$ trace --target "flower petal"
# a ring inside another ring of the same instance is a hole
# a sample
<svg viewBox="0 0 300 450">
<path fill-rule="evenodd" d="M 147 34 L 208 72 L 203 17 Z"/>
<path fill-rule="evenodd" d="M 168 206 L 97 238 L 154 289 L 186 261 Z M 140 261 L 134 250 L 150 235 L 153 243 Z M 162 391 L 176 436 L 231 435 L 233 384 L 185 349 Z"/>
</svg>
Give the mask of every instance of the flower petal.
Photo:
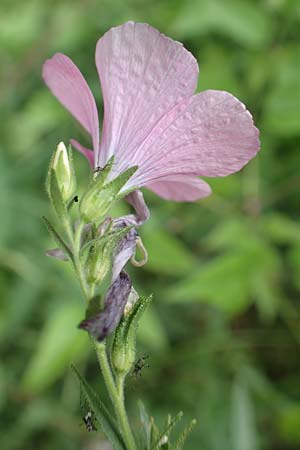
<svg viewBox="0 0 300 450">
<path fill-rule="evenodd" d="M 96 63 L 101 83 L 104 100 L 104 123 L 102 137 L 100 158 L 96 161 L 97 165 L 103 167 L 112 154 L 116 154 L 116 160 L 121 159 L 123 166 L 119 168 L 121 172 L 128 167 L 136 151 L 151 131 L 157 122 L 181 99 L 194 93 L 198 76 L 198 65 L 196 59 L 179 42 L 175 42 L 147 24 L 128 22 L 123 25 L 111 29 L 98 41 L 96 51 Z"/>
<path fill-rule="evenodd" d="M 90 149 L 87 148 L 80 144 L 77 140 L 73 139 L 70 139 L 70 142 L 73 147 L 85 156 L 88 160 L 93 169 L 94 166 L 94 152 Z"/>
<path fill-rule="evenodd" d="M 197 177 L 189 175 L 177 175 L 163 178 L 158 180 L 153 183 L 150 183 L 147 187 L 161 197 L 167 200 L 180 201 L 190 202 L 198 200 L 205 197 L 209 196 L 212 192 L 210 186 L 206 182 L 202 180 Z"/>
<path fill-rule="evenodd" d="M 98 151 L 99 147 L 99 126 L 97 109 L 94 97 L 83 76 L 75 64 L 66 56 L 60 53 L 56 53 L 52 58 L 47 60 L 43 66 L 43 78 L 46 84 L 52 92 L 58 99 L 71 113 L 87 131 L 92 137 L 94 151 Z"/>
<path fill-rule="evenodd" d="M 171 175 L 184 174 L 213 177 L 218 176 L 225 176 L 239 170 L 251 159 L 255 156 L 260 147 L 258 130 L 254 125 L 251 115 L 240 101 L 227 92 L 209 90 L 183 100 L 177 105 L 156 124 L 147 138 L 135 153 L 130 165 L 138 165 L 139 168 L 129 181 L 125 187 L 148 185 L 160 178 Z"/>
</svg>

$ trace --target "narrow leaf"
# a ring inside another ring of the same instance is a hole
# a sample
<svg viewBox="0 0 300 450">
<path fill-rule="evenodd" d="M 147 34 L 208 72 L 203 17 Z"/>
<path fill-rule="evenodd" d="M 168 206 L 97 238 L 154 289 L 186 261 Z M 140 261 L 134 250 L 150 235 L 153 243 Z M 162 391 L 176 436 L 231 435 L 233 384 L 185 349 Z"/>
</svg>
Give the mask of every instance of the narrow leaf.
<svg viewBox="0 0 300 450">
<path fill-rule="evenodd" d="M 151 450 L 157 450 L 162 447 L 161 446 L 163 440 L 165 436 L 169 439 L 169 436 L 172 430 L 178 422 L 182 419 L 183 415 L 182 411 L 181 413 L 180 411 L 170 422 L 163 432 L 161 432 L 155 444 L 152 448 Z"/>
<path fill-rule="evenodd" d="M 74 365 L 70 366 L 78 378 L 81 385 L 82 391 L 90 407 L 93 411 L 95 413 L 96 417 L 108 439 L 109 439 L 114 449 L 115 450 L 126 450 L 126 447 L 124 443 L 116 422 L 96 393 L 93 389 L 87 382 L 80 374 Z"/>
<path fill-rule="evenodd" d="M 182 450 L 182 449 L 187 438 L 195 426 L 197 422 L 196 419 L 193 419 L 190 423 L 184 430 L 180 436 L 173 450 Z"/>
<path fill-rule="evenodd" d="M 42 219 L 44 222 L 46 226 L 48 231 L 51 236 L 60 247 L 62 247 L 65 252 L 69 257 L 72 261 L 73 257 L 73 256 L 71 251 L 67 244 L 66 244 L 62 238 L 54 228 L 45 216 L 43 216 Z"/>
</svg>

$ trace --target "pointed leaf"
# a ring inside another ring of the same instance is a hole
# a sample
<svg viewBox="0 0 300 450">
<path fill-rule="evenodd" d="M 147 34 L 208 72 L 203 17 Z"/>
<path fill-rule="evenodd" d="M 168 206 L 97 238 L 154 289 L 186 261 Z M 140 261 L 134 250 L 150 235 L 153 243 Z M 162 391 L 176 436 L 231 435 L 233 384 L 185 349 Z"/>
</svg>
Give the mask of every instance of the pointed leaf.
<svg viewBox="0 0 300 450">
<path fill-rule="evenodd" d="M 169 436 L 172 430 L 181 419 L 182 419 L 183 415 L 182 411 L 180 411 L 170 422 L 164 430 L 165 431 L 161 432 L 155 444 L 152 448 L 151 450 L 158 450 L 163 447 L 162 446 L 161 443 L 165 436 L 169 439 Z"/>
<path fill-rule="evenodd" d="M 195 426 L 197 422 L 196 419 L 193 419 L 190 423 L 184 430 L 181 434 L 176 444 L 173 449 L 176 450 L 182 450 L 182 449 L 187 438 Z"/>
<path fill-rule="evenodd" d="M 146 445 L 147 450 L 150 450 L 151 440 L 151 424 L 149 416 L 144 405 L 140 399 L 138 403 L 138 404 L 140 415 L 140 419 L 144 433 L 144 438 Z"/>
<path fill-rule="evenodd" d="M 46 226 L 48 231 L 51 236 L 60 247 L 62 247 L 62 248 L 72 261 L 73 257 L 72 253 L 71 251 L 67 244 L 66 244 L 62 238 L 54 228 L 52 225 L 44 215 L 42 218 Z"/>
<path fill-rule="evenodd" d="M 94 390 L 80 374 L 74 365 L 70 366 L 78 378 L 81 385 L 82 391 L 90 407 L 93 411 L 95 413 L 96 417 L 108 439 L 109 439 L 114 449 L 115 450 L 126 450 L 126 447 L 124 443 L 115 420 L 109 412 Z"/>
</svg>

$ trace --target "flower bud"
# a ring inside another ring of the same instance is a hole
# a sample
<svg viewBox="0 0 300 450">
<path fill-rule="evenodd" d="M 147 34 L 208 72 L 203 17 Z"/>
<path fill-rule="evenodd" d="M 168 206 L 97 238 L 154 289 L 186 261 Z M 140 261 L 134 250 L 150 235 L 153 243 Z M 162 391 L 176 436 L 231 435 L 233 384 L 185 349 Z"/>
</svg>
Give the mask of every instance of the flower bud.
<svg viewBox="0 0 300 450">
<path fill-rule="evenodd" d="M 124 237 L 131 230 L 131 226 L 106 232 L 103 236 L 101 236 L 97 239 L 95 239 L 90 248 L 87 260 L 87 278 L 89 283 L 94 284 L 100 284 L 104 280 L 105 276 L 109 273 L 113 263 L 115 256 L 116 251 Z"/>
<path fill-rule="evenodd" d="M 115 372 L 121 374 L 119 375 L 124 376 L 130 372 L 134 365 L 136 354 L 135 343 L 130 341 L 130 345 L 126 342 L 119 340 L 117 336 L 114 341 L 114 346 L 112 356 L 112 362 Z"/>
<path fill-rule="evenodd" d="M 136 334 L 138 325 L 141 318 L 152 298 L 151 296 L 146 298 L 140 297 L 137 301 L 136 298 L 134 304 L 129 311 L 125 314 L 116 330 L 112 346 L 111 359 L 114 370 L 122 376 L 126 376 L 133 367 L 136 353 Z"/>
<path fill-rule="evenodd" d="M 56 151 L 55 151 L 51 161 L 48 175 L 46 185 L 48 191 L 49 193 L 50 178 L 52 170 L 55 174 L 57 182 L 63 201 L 67 203 L 73 196 L 75 192 L 76 186 L 76 180 L 73 165 L 72 156 L 68 152 L 63 142 L 60 142 L 57 147 Z"/>
<path fill-rule="evenodd" d="M 111 259 L 110 250 L 109 246 L 104 243 L 99 243 L 101 244 L 92 245 L 89 252 L 87 266 L 87 279 L 89 283 L 94 284 L 100 284 L 103 280 L 110 270 L 111 264 Z"/>
</svg>

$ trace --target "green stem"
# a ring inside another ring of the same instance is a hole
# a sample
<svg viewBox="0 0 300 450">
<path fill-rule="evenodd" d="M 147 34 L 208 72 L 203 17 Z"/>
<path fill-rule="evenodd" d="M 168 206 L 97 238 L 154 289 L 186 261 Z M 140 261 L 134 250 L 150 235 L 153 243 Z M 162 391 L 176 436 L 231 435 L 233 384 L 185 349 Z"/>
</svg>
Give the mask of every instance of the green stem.
<svg viewBox="0 0 300 450">
<path fill-rule="evenodd" d="M 95 341 L 95 346 L 100 367 L 102 371 L 103 377 L 112 402 L 114 406 L 115 411 L 122 434 L 128 450 L 136 450 L 136 447 L 133 435 L 129 424 L 124 402 L 124 379 L 118 377 L 116 386 L 111 369 L 108 360 L 105 345 L 104 343 L 96 343 Z"/>
<path fill-rule="evenodd" d="M 72 236 L 73 258 L 74 267 L 78 276 L 81 288 L 87 302 L 91 299 L 91 293 L 84 274 L 80 258 L 81 240 L 83 225 L 82 223 L 79 223 L 73 236 Z"/>
</svg>

